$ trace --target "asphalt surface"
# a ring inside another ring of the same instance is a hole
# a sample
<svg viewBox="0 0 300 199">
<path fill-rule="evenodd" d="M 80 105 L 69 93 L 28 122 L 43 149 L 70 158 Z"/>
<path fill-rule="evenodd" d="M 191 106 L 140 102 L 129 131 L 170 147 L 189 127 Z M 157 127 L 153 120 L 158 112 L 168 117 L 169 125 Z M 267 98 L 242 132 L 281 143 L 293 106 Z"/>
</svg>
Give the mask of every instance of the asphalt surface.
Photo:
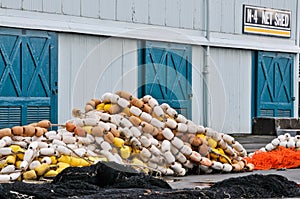
<svg viewBox="0 0 300 199">
<path fill-rule="evenodd" d="M 245 176 L 253 174 L 262 174 L 264 175 L 273 174 L 285 176 L 288 180 L 293 181 L 300 185 L 300 168 L 295 168 L 297 169 L 275 170 L 257 170 L 250 172 L 229 173 L 215 174 L 207 174 L 193 175 L 181 177 L 169 177 L 169 176 L 164 178 L 170 185 L 173 189 L 180 189 L 189 188 L 189 189 L 209 187 L 210 186 L 217 182 L 230 178 L 234 178 L 242 176 Z"/>
</svg>

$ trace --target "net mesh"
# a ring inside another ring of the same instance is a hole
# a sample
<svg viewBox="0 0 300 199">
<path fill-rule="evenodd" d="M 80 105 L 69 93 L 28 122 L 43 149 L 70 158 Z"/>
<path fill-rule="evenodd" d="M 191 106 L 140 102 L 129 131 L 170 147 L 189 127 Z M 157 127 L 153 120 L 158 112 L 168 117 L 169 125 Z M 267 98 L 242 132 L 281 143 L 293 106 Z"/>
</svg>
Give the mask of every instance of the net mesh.
<svg viewBox="0 0 300 199">
<path fill-rule="evenodd" d="M 300 166 L 300 150 L 295 150 L 295 148 L 287 148 L 280 146 L 279 147 L 273 150 L 268 152 L 256 151 L 251 157 L 247 157 L 245 158 L 248 163 L 250 163 L 254 164 L 256 170 L 266 170 L 273 169 L 292 168 L 296 168 Z"/>
<path fill-rule="evenodd" d="M 186 198 L 191 199 L 202 198 L 206 199 L 219 198 L 267 198 L 300 197 L 300 188 L 295 182 L 291 181 L 284 177 L 279 175 L 261 175 L 257 174 L 234 178 L 230 178 L 217 183 L 208 188 L 198 190 L 194 189 L 171 189 L 168 183 L 160 179 L 135 172 L 131 168 L 125 167 L 115 164 L 106 163 L 92 166 L 79 168 L 77 167 L 65 169 L 52 183 L 46 183 L 38 184 L 21 182 L 7 183 L 0 184 L 0 198 L 11 199 L 21 198 L 44 199 L 55 199 L 78 198 L 87 199 L 100 198 L 111 199 L 136 198 L 159 199 L 181 199 Z"/>
</svg>

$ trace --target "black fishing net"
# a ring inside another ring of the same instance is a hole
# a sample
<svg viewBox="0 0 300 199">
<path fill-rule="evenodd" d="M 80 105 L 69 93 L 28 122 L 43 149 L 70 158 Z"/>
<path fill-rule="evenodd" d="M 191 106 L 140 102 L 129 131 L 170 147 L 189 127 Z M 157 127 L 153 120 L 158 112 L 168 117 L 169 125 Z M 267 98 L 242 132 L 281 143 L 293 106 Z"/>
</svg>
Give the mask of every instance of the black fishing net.
<svg viewBox="0 0 300 199">
<path fill-rule="evenodd" d="M 217 183 L 207 189 L 203 190 L 209 198 L 271 198 L 292 197 L 296 197 L 300 196 L 300 189 L 296 182 L 290 181 L 285 177 L 278 175 L 272 175 L 274 174 L 267 175 L 253 174 L 255 175 L 250 175 L 242 177 L 234 178 L 227 179 Z"/>
<path fill-rule="evenodd" d="M 265 198 L 300 197 L 300 189 L 297 184 L 282 176 L 276 175 L 252 175 L 241 177 L 228 179 L 217 183 L 210 187 L 201 190 L 187 189 L 180 190 L 171 188 L 168 183 L 160 179 L 138 172 L 130 167 L 128 167 L 114 163 L 98 163 L 89 167 L 71 167 L 66 169 L 62 172 L 50 183 L 45 183 L 37 184 L 20 182 L 0 184 L 0 198 L 12 199 L 19 198 L 48 199 L 60 198 L 58 199 L 75 198 L 91 199 L 98 198 L 112 199 L 135 198 L 160 199 L 184 199 L 203 198 L 207 199 L 218 198 Z"/>
</svg>

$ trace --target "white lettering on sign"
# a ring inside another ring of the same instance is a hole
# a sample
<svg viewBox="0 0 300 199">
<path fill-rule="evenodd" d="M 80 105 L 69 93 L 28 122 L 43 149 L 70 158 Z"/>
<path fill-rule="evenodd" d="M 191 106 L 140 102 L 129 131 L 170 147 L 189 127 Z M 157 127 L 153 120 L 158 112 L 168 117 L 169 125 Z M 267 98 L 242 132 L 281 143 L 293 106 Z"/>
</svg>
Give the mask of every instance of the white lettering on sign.
<svg viewBox="0 0 300 199">
<path fill-rule="evenodd" d="M 281 13 L 276 13 L 275 16 L 275 23 L 274 21 L 275 26 L 288 27 L 289 23 L 289 15 Z"/>
<path fill-rule="evenodd" d="M 247 12 L 247 22 L 250 23 L 252 22 L 252 9 L 248 9 Z"/>
<path fill-rule="evenodd" d="M 263 11 L 262 14 L 262 24 L 268 25 L 272 25 L 273 21 L 272 15 L 273 17 L 273 12 L 265 11 Z"/>
<path fill-rule="evenodd" d="M 247 9 L 247 23 L 252 23 L 252 19 L 254 19 L 254 22 L 257 23 L 258 21 L 257 10 L 254 10 L 254 12 L 252 15 L 252 9 Z"/>
<path fill-rule="evenodd" d="M 289 38 L 291 37 L 291 11 L 287 10 L 283 10 L 256 6 L 247 5 L 243 5 L 243 33 L 256 34 Z"/>
<path fill-rule="evenodd" d="M 253 17 L 256 24 L 258 21 L 257 10 L 254 10 L 254 14 Z"/>
</svg>

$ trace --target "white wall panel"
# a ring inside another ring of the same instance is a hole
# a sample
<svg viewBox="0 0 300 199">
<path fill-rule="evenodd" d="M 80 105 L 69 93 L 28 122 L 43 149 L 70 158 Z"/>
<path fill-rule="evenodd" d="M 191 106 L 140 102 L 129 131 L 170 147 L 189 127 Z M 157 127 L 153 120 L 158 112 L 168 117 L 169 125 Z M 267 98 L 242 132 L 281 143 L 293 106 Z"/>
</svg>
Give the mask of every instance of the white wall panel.
<svg viewBox="0 0 300 199">
<path fill-rule="evenodd" d="M 133 0 L 117 0 L 117 20 L 130 22 L 132 21 L 133 11 Z"/>
<path fill-rule="evenodd" d="M 249 5 L 248 0 L 235 0 L 234 11 L 235 14 L 234 19 L 234 33 L 238 34 L 242 34 L 242 26 L 243 16 L 242 18 L 243 14 L 243 4 Z"/>
<path fill-rule="evenodd" d="M 221 25 L 222 5 L 222 0 L 209 0 L 209 17 L 210 31 L 213 31 L 220 32 L 221 26 Z"/>
<path fill-rule="evenodd" d="M 100 82 L 99 82 L 98 86 L 103 87 L 99 90 L 101 91 L 112 92 L 116 90 L 117 88 L 118 82 L 122 81 L 123 75 L 122 57 L 123 45 L 122 39 L 115 39 L 109 38 L 103 42 L 106 43 L 107 40 L 107 46 L 103 45 L 107 50 L 103 52 L 103 56 L 101 57 L 107 58 L 106 62 L 100 62 L 101 66 L 102 69 L 104 66 L 104 72 L 101 76 Z M 101 86 L 106 84 L 107 86 L 103 88 L 104 87 Z M 98 92 L 101 93 L 105 93 L 103 92 Z"/>
<path fill-rule="evenodd" d="M 69 98 L 71 105 L 72 105 L 71 108 L 83 108 L 84 102 L 84 87 L 85 81 L 87 81 L 85 78 L 85 74 L 86 72 L 84 67 L 83 69 L 83 61 L 86 57 L 86 39 L 83 35 L 81 36 L 72 35 L 71 52 L 69 59 L 71 59 L 71 66 L 68 66 L 72 68 L 71 72 L 70 81 L 70 87 L 68 88 L 71 92 Z M 59 67 L 60 69 L 60 64 Z"/>
<path fill-rule="evenodd" d="M 62 0 L 62 13 L 68 15 L 80 16 L 81 8 L 81 0 Z"/>
<path fill-rule="evenodd" d="M 205 26 L 205 0 L 194 0 L 193 9 L 193 28 L 199 30 L 203 30 Z"/>
<path fill-rule="evenodd" d="M 137 62 L 138 58 L 138 54 L 137 49 L 138 51 L 137 45 L 137 41 L 133 40 L 123 40 L 122 64 L 123 68 L 122 69 L 122 81 L 117 85 L 116 90 L 126 90 L 130 92 L 134 95 L 137 96 L 138 82 L 138 64 Z"/>
<path fill-rule="evenodd" d="M 59 14 L 61 13 L 61 9 L 62 3 L 61 5 L 61 0 L 42 0 L 43 4 L 43 12 L 55 13 L 59 13 Z"/>
<path fill-rule="evenodd" d="M 62 123 L 71 118 L 71 114 L 70 111 L 72 110 L 73 106 L 72 102 L 70 97 L 72 92 L 69 88 L 71 88 L 72 83 L 71 82 L 72 78 L 73 64 L 71 57 L 71 52 L 72 46 L 70 45 L 73 41 L 72 37 L 68 37 L 68 36 L 64 34 L 60 34 L 58 43 L 59 43 L 58 64 L 58 78 L 59 82 L 58 89 L 58 122 L 62 122 Z"/>
<path fill-rule="evenodd" d="M 291 1 L 282 1 L 284 2 L 277 0 L 272 0 L 276 2 L 278 1 L 281 2 L 280 7 L 278 7 L 276 8 L 288 10 L 292 9 L 296 14 L 297 7 L 296 4 L 297 6 L 297 0 Z"/>
<path fill-rule="evenodd" d="M 166 1 L 164 0 L 149 0 L 149 24 L 160 25 L 165 25 L 166 11 Z"/>
<path fill-rule="evenodd" d="M 100 18 L 103 19 L 108 19 L 115 20 L 116 18 L 116 0 L 100 0 Z"/>
<path fill-rule="evenodd" d="M 180 21 L 180 1 L 182 0 L 166 0 L 166 26 L 177 27 L 179 27 Z"/>
<path fill-rule="evenodd" d="M 59 98 L 58 102 L 59 106 L 59 121 L 62 122 L 71 118 L 71 112 L 74 107 L 79 108 L 83 110 L 86 99 L 94 98 L 92 94 L 87 94 L 91 96 L 86 96 L 87 92 L 91 92 L 95 89 L 91 88 L 86 88 L 87 85 L 92 78 L 86 79 L 86 76 L 92 72 L 87 68 L 87 64 L 89 57 L 91 47 L 88 41 L 93 41 L 95 47 L 97 44 L 97 37 L 88 37 L 80 35 L 70 34 L 59 34 L 59 63 L 58 70 L 59 78 L 58 82 L 59 94 Z"/>
<path fill-rule="evenodd" d="M 25 10 L 40 11 L 42 11 L 43 7 L 43 1 L 39 0 L 23 0 L 23 3 L 22 8 Z"/>
<path fill-rule="evenodd" d="M 211 51 L 211 63 L 209 71 L 209 89 L 211 104 L 211 124 L 214 129 L 224 132 L 228 132 L 251 133 L 251 80 L 252 76 L 251 73 L 252 69 L 251 62 L 251 51 L 246 51 L 230 49 L 212 48 Z"/>
<path fill-rule="evenodd" d="M 183 28 L 187 28 L 192 29 L 193 27 L 193 10 L 194 6 L 193 4 L 194 0 L 181 0 L 180 3 L 180 27 Z"/>
<path fill-rule="evenodd" d="M 291 38 L 294 39 L 297 37 L 299 37 L 299 35 L 295 36 L 296 35 L 297 21 L 298 20 L 300 19 L 299 14 L 299 13 L 297 15 L 297 11 L 299 12 L 299 10 L 297 8 L 297 2 L 295 1 L 281 1 L 283 5 L 281 7 L 277 7 L 280 9 L 284 9 L 291 10 L 292 14 L 291 25 L 292 29 L 291 27 Z"/>
<path fill-rule="evenodd" d="M 21 9 L 22 5 L 22 0 L 2 0 L 2 7 L 6 8 Z"/>
<path fill-rule="evenodd" d="M 99 0 L 81 0 L 81 16 L 87 17 L 98 18 L 99 18 L 100 4 Z"/>
<path fill-rule="evenodd" d="M 205 51 L 203 47 L 201 46 L 193 46 L 192 49 L 192 95 L 193 93 L 192 102 L 192 120 L 197 124 L 199 124 L 203 125 L 204 120 L 203 103 L 203 72 L 204 56 L 203 56 Z"/>
<path fill-rule="evenodd" d="M 261 4 L 261 0 L 249 0 L 249 5 L 253 5 L 260 6 Z"/>
<path fill-rule="evenodd" d="M 59 104 L 59 121 L 62 122 L 71 118 L 71 110 L 75 107 L 83 109 L 86 102 L 92 98 L 99 98 L 106 92 L 113 92 L 117 90 L 124 89 L 133 92 L 137 87 L 137 69 L 136 71 L 137 60 L 136 41 L 123 39 L 72 34 L 59 34 Z"/>
<path fill-rule="evenodd" d="M 261 1 L 261 6 L 267 7 L 270 8 L 274 8 L 274 4 L 272 3 L 275 1 L 271 0 L 269 1 Z"/>
<path fill-rule="evenodd" d="M 99 65 L 101 69 L 101 73 L 98 77 L 97 84 L 96 93 L 101 93 L 101 95 L 105 92 L 114 92 L 121 89 L 127 90 L 133 92 L 137 87 L 137 40 L 131 40 L 112 38 L 105 38 L 100 45 L 101 54 L 98 66 Z"/>
<path fill-rule="evenodd" d="M 82 101 L 79 102 L 79 106 L 80 104 L 82 108 L 83 106 L 81 104 L 92 98 L 94 98 L 98 96 L 99 95 L 95 92 L 97 85 L 95 80 L 98 80 L 100 71 L 101 71 L 99 65 L 99 58 L 98 54 L 100 42 L 101 41 L 99 37 L 92 37 L 84 36 L 83 40 L 85 44 L 84 43 L 83 53 L 85 56 L 81 63 L 80 68 L 79 75 L 81 76 L 76 83 L 81 84 L 83 88 L 82 89 L 77 91 L 78 95 L 84 94 L 82 96 Z"/>
<path fill-rule="evenodd" d="M 231 1 L 222 1 L 221 6 L 222 6 L 221 19 L 221 29 L 220 27 L 221 32 L 229 33 L 233 33 L 234 31 L 234 22 L 236 18 L 242 18 L 242 15 L 238 16 L 237 15 L 235 19 L 234 4 L 234 0 L 229 0 Z"/>
<path fill-rule="evenodd" d="M 147 24 L 148 22 L 148 0 L 135 0 L 133 1 L 134 9 L 133 18 L 133 22 L 142 23 Z"/>
<path fill-rule="evenodd" d="M 280 0 L 273 0 L 272 8 L 273 7 L 274 8 L 278 8 L 282 7 L 282 1 Z"/>
<path fill-rule="evenodd" d="M 184 28 L 188 28 L 192 29 L 193 28 L 193 24 L 194 12 L 193 13 L 194 5 L 193 7 L 194 0 L 166 0 L 166 26 L 177 27 Z"/>
</svg>

